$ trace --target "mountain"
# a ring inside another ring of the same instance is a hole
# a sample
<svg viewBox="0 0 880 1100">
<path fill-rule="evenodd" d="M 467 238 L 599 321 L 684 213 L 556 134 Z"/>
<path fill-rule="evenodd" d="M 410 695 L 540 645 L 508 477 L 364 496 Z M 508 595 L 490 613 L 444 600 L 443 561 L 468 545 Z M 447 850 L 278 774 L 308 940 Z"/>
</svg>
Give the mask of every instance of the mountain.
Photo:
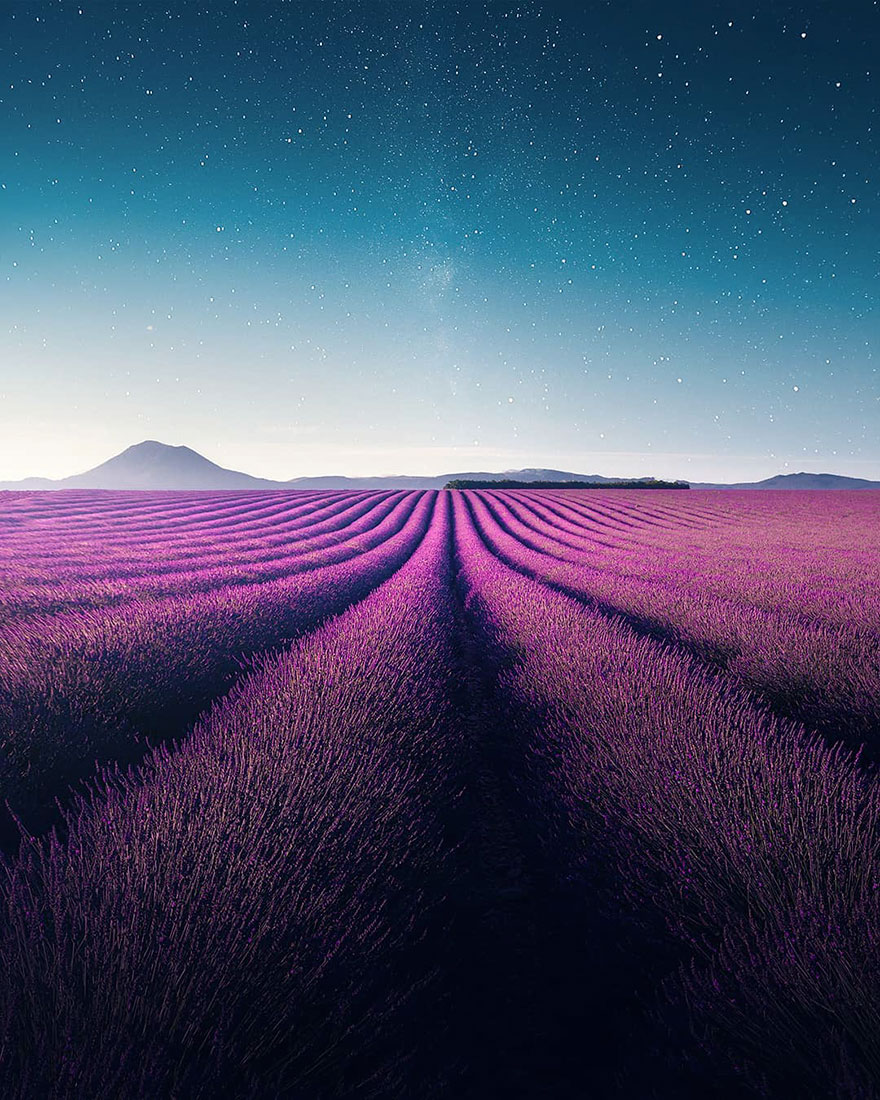
<svg viewBox="0 0 880 1100">
<path fill-rule="evenodd" d="M 170 446 L 151 439 L 132 446 L 91 470 L 62 479 L 29 478 L 22 481 L 0 483 L 0 490 L 121 489 L 132 490 L 325 489 L 412 489 L 441 488 L 452 479 L 482 480 L 505 477 L 528 481 L 549 480 L 614 480 L 595 475 L 582 475 L 563 471 L 544 469 L 511 470 L 500 473 L 474 472 L 454 472 L 433 477 L 404 475 L 369 477 L 324 476 L 295 478 L 288 481 L 274 481 L 223 468 L 186 446 Z"/>
<path fill-rule="evenodd" d="M 873 490 L 880 489 L 880 481 L 876 481 L 827 473 L 815 473 L 800 472 L 791 474 L 780 474 L 758 482 L 727 484 L 692 483 L 692 489 L 714 489 L 783 490 Z"/>
<path fill-rule="evenodd" d="M 603 482 L 614 480 L 597 475 L 584 475 L 554 470 L 530 468 L 521 470 L 510 470 L 502 472 L 458 472 L 432 476 L 395 475 L 371 477 L 354 477 L 332 476 L 296 478 L 286 483 L 286 487 L 300 489 L 385 489 L 398 490 L 442 488 L 451 480 L 476 480 L 513 479 L 525 481 L 568 480 L 590 480 Z"/>
<path fill-rule="evenodd" d="M 596 474 L 582 474 L 553 469 L 533 468 L 495 472 L 476 471 L 447 473 L 435 476 L 406 476 L 349 477 L 339 476 L 300 477 L 285 481 L 274 481 L 223 468 L 186 446 L 170 446 L 151 439 L 132 446 L 89 471 L 62 479 L 30 478 L 21 481 L 0 483 L 0 490 L 117 489 L 155 490 L 326 489 L 384 489 L 399 490 L 441 488 L 450 481 L 514 480 L 519 481 L 588 481 L 602 483 L 625 480 Z M 722 484 L 692 483 L 694 489 L 880 489 L 880 482 L 831 474 L 796 473 L 780 475 L 755 483 Z"/>
<path fill-rule="evenodd" d="M 0 489 L 125 489 L 148 490 L 254 489 L 281 487 L 283 483 L 274 482 L 222 468 L 186 446 L 170 446 L 151 439 L 132 446 L 89 471 L 58 480 L 32 478 L 12 483 L 0 483 Z"/>
</svg>

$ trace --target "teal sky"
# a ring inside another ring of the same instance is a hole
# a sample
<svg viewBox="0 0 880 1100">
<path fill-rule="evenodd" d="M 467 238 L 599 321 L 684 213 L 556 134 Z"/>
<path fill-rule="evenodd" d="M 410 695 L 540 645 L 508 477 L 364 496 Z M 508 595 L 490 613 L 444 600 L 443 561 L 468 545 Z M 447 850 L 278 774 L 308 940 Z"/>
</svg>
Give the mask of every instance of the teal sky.
<svg viewBox="0 0 880 1100">
<path fill-rule="evenodd" d="M 12 1 L 0 7 L 0 478 L 75 473 L 146 437 L 187 444 L 225 465 L 270 477 L 549 466 L 585 472 L 737 480 L 801 468 L 880 477 L 880 385 L 877 373 L 877 103 L 878 5 L 870 0 L 833 4 L 479 3 L 125 3 Z"/>
</svg>

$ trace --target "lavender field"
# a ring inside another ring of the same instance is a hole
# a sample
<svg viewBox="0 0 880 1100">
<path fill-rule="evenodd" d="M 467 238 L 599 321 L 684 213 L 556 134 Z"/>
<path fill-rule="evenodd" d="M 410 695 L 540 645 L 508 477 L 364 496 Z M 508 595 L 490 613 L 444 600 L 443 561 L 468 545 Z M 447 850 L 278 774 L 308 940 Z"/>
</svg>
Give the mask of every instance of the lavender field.
<svg viewBox="0 0 880 1100">
<path fill-rule="evenodd" d="M 469 1098 L 880 1097 L 880 494 L 871 492 L 473 491 L 0 493 L 0 1091 L 7 1098 Z"/>
</svg>

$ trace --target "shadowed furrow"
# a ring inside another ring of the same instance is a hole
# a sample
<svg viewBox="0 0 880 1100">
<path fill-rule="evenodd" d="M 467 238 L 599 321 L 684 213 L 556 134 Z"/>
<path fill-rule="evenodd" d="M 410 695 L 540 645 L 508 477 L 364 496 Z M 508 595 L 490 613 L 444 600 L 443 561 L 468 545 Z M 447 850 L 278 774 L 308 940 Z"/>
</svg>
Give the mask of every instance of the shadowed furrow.
<svg viewBox="0 0 880 1100">
<path fill-rule="evenodd" d="M 761 496 L 763 507 L 743 498 L 756 494 L 733 494 L 741 503 L 718 516 L 715 522 L 693 531 L 671 525 L 666 533 L 633 531 L 631 536 L 589 537 L 598 524 L 592 515 L 582 532 L 598 545 L 591 549 L 589 565 L 656 584 L 672 585 L 772 611 L 788 611 L 808 618 L 823 619 L 849 629 L 880 632 L 880 584 L 873 547 L 880 512 L 874 493 L 806 493 L 806 506 L 783 508 L 775 497 Z M 504 494 L 503 502 L 531 512 L 548 536 L 559 531 L 558 508 L 551 508 L 549 500 L 523 494 Z"/>
<path fill-rule="evenodd" d="M 118 606 L 130 600 L 156 600 L 189 593 L 206 592 L 225 586 L 257 583 L 345 560 L 380 543 L 387 525 L 396 523 L 398 515 L 407 516 L 414 506 L 414 496 L 408 495 L 396 500 L 379 502 L 368 516 L 342 518 L 336 527 L 311 541 L 308 536 L 285 539 L 283 548 L 257 553 L 266 560 L 249 560 L 246 552 L 240 564 L 236 547 L 227 547 L 219 564 L 182 569 L 176 565 L 169 571 L 163 566 L 151 574 L 141 573 L 134 577 L 45 586 L 32 586 L 15 591 L 4 601 L 12 612 L 7 621 L 14 622 L 27 617 L 73 610 Z"/>
<path fill-rule="evenodd" d="M 633 628 L 687 649 L 701 660 L 723 671 L 766 699 L 782 713 L 821 730 L 831 743 L 841 739 L 854 748 L 864 745 L 866 755 L 874 758 L 880 750 L 880 641 L 872 635 L 788 614 L 769 612 L 702 594 L 625 577 L 560 556 L 559 546 L 543 546 L 539 535 L 523 533 L 498 499 L 487 503 L 481 494 L 468 494 L 467 500 L 475 520 L 494 553 L 517 570 L 544 581 L 602 611 L 624 616 Z"/>
<path fill-rule="evenodd" d="M 409 516 L 391 515 L 372 533 L 377 546 L 340 563 L 257 585 L 244 585 L 103 611 L 70 613 L 41 621 L 39 631 L 26 627 L 6 643 L 0 655 L 0 758 L 3 798 L 29 829 L 40 829 L 53 818 L 52 799 L 92 770 L 94 758 L 126 760 L 145 739 L 180 736 L 210 701 L 227 690 L 242 670 L 243 659 L 284 644 L 365 595 L 401 566 L 426 531 L 433 505 L 433 494 L 412 494 Z M 15 840 L 10 821 L 6 830 L 6 843 Z"/>
<path fill-rule="evenodd" d="M 880 973 L 875 946 L 880 927 L 880 797 L 849 757 L 781 723 L 697 663 L 507 567 L 488 550 L 461 495 L 456 501 L 457 536 L 469 608 L 487 644 L 508 658 L 502 678 L 524 739 L 530 739 L 534 770 L 557 812 L 551 851 L 568 851 L 568 877 L 593 892 L 604 877 L 595 867 L 605 865 L 604 905 L 619 914 L 619 928 L 644 926 L 642 937 L 630 932 L 630 947 L 658 983 L 667 978 L 670 997 L 688 1005 L 707 1056 L 694 1072 L 694 1095 L 754 1094 L 784 1097 L 873 1097 L 880 1082 Z M 643 1086 L 621 1075 L 623 1095 L 641 1095 Z M 673 1078 L 665 1095 L 682 1096 L 686 1083 Z M 674 958 L 690 961 L 690 969 L 675 977 Z M 589 1045 L 583 1080 L 590 1080 Z"/>
<path fill-rule="evenodd" d="M 316 561 L 316 552 L 329 547 L 331 555 L 338 552 L 338 543 L 361 534 L 368 542 L 376 526 L 392 509 L 412 507 L 406 494 L 376 495 L 364 502 L 339 502 L 327 516 L 327 510 L 268 528 L 257 527 L 216 540 L 207 554 L 192 542 L 181 548 L 159 546 L 147 557 L 141 548 L 138 560 L 130 563 L 107 554 L 105 547 L 78 562 L 67 550 L 65 539 L 60 540 L 58 562 L 24 573 L 17 565 L 7 578 L 7 590 L 0 598 L 5 617 L 48 611 L 54 614 L 67 606 L 97 606 L 139 595 L 159 597 L 165 593 L 206 590 L 224 583 L 240 583 L 265 576 L 280 575 L 300 559 L 306 564 Z"/>
<path fill-rule="evenodd" d="M 8 859 L 0 861 L 0 1089 L 9 1097 L 292 1098 L 302 1100 L 432 1097 L 574 1100 L 578 1098 L 874 1100 L 880 1093 L 880 787 L 861 762 L 779 714 L 820 715 L 827 739 L 876 729 L 880 676 L 870 612 L 850 623 L 833 590 L 848 579 L 870 605 L 869 554 L 854 542 L 870 527 L 875 505 L 779 506 L 702 497 L 485 491 L 314 495 L 291 507 L 277 495 L 89 495 L 59 507 L 68 520 L 21 505 L 22 547 L 46 537 L 61 596 L 97 596 L 103 583 L 141 586 L 125 604 L 17 618 L 0 632 L 0 729 L 5 792 L 33 835 L 7 827 Z M 88 541 L 112 515 L 107 555 L 88 555 Z M 153 504 L 167 533 L 143 537 Z M 721 564 L 700 575 L 698 563 L 717 549 Z M 815 557 L 803 517 L 816 516 Z M 36 544 L 27 570 L 49 562 Z"/>
<path fill-rule="evenodd" d="M 283 1096 L 318 1098 L 422 1095 L 417 1083 L 422 1063 L 437 1066 L 432 1031 L 412 1024 L 413 1014 L 438 1023 L 432 975 L 442 943 L 434 914 L 446 890 L 448 854 L 443 821 L 456 797 L 457 729 L 451 704 L 453 674 L 447 508 L 442 507 L 413 558 L 369 598 L 260 667 L 209 715 L 173 756 L 160 749 L 130 777 L 106 776 L 93 802 L 70 814 L 67 842 L 31 843 L 6 870 L 0 988 L 5 1094 L 9 1098 Z"/>
</svg>

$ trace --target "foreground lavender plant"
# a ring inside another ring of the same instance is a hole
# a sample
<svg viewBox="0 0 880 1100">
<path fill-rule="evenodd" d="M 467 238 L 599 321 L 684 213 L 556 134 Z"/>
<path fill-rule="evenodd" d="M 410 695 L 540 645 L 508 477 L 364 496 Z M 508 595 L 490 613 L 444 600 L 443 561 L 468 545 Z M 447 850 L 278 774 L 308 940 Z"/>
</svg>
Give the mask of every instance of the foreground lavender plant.
<svg viewBox="0 0 880 1100">
<path fill-rule="evenodd" d="M 870 615 L 861 623 L 859 616 L 849 623 L 810 618 L 796 611 L 772 611 L 743 601 L 731 590 L 725 598 L 703 589 L 696 578 L 686 584 L 658 574 L 647 580 L 640 576 L 649 548 L 619 547 L 614 555 L 614 565 L 597 568 L 590 553 L 560 544 L 549 524 L 542 533 L 524 525 L 510 499 L 514 494 L 466 494 L 475 520 L 495 553 L 512 566 L 596 606 L 628 616 L 643 629 L 660 634 L 685 647 L 705 661 L 721 667 L 747 687 L 764 696 L 785 714 L 821 730 L 831 742 L 842 739 L 854 748 L 864 743 L 875 760 L 880 753 L 880 634 L 874 629 Z"/>
<path fill-rule="evenodd" d="M 34 842 L 5 869 L 0 985 L 5 1097 L 130 1097 L 243 1095 L 394 1096 L 405 1051 L 391 1037 L 411 994 L 429 978 L 431 965 L 415 950 L 441 886 L 445 847 L 441 819 L 450 804 L 456 742 L 451 710 L 450 601 L 447 510 L 444 502 L 420 548 L 406 565 L 371 596 L 241 682 L 174 754 L 161 750 L 131 776 L 106 775 L 92 805 L 83 804 L 70 816 L 67 842 Z"/>
<path fill-rule="evenodd" d="M 7 536 L 0 545 L 6 567 L 0 597 L 0 622 L 67 611 L 114 606 L 127 602 L 204 592 L 224 586 L 260 582 L 343 561 L 377 545 L 384 536 L 383 521 L 393 512 L 406 515 L 413 506 L 413 497 L 403 493 L 337 494 L 338 500 L 282 509 L 276 504 L 259 511 L 253 506 L 242 517 L 240 507 L 217 512 L 205 501 L 201 508 L 177 517 L 171 533 L 161 527 L 152 533 L 126 515 L 117 518 L 116 530 L 101 516 L 78 516 L 79 524 L 20 519 L 13 538 Z"/>
<path fill-rule="evenodd" d="M 778 501 L 746 494 L 476 493 L 8 494 L 0 505 L 0 775 L 4 794 L 32 832 L 60 820 L 59 833 L 25 840 L 0 866 L 0 1090 L 13 1098 L 279 1096 L 316 1100 L 447 1095 L 481 1100 L 495 1088 L 512 1097 L 836 1097 L 857 1100 L 880 1096 L 880 790 L 870 770 L 833 742 L 847 734 L 880 746 L 880 587 L 874 562 L 878 506 L 869 494 Z M 94 760 L 142 760 L 145 736 L 164 740 L 137 771 L 104 770 L 86 791 L 70 784 L 96 774 Z M 825 743 L 780 715 L 814 719 Z"/>
<path fill-rule="evenodd" d="M 559 837 L 574 829 L 575 843 L 615 868 L 615 892 L 632 912 L 659 913 L 669 936 L 691 955 L 693 968 L 679 981 L 712 1056 L 731 1065 L 756 1091 L 776 1096 L 874 1097 L 880 1084 L 880 968 L 876 949 L 880 928 L 880 795 L 850 758 L 756 708 L 747 696 L 708 674 L 695 662 L 505 566 L 489 551 L 461 498 L 456 501 L 457 540 L 470 606 L 489 643 L 517 657 L 505 677 L 513 708 L 530 733 L 535 774 L 549 784 L 559 809 Z"/>
<path fill-rule="evenodd" d="M 131 746 L 146 737 L 178 736 L 241 672 L 242 658 L 279 646 L 362 597 L 400 566 L 427 530 L 434 495 L 412 494 L 404 510 L 388 513 L 375 528 L 375 547 L 335 564 L 257 585 L 238 585 L 189 596 L 11 623 L 4 632 L 0 660 L 0 792 L 13 811 L 38 828 L 48 817 L 40 811 L 75 780 L 89 773 L 94 757 L 124 758 Z"/>
</svg>

